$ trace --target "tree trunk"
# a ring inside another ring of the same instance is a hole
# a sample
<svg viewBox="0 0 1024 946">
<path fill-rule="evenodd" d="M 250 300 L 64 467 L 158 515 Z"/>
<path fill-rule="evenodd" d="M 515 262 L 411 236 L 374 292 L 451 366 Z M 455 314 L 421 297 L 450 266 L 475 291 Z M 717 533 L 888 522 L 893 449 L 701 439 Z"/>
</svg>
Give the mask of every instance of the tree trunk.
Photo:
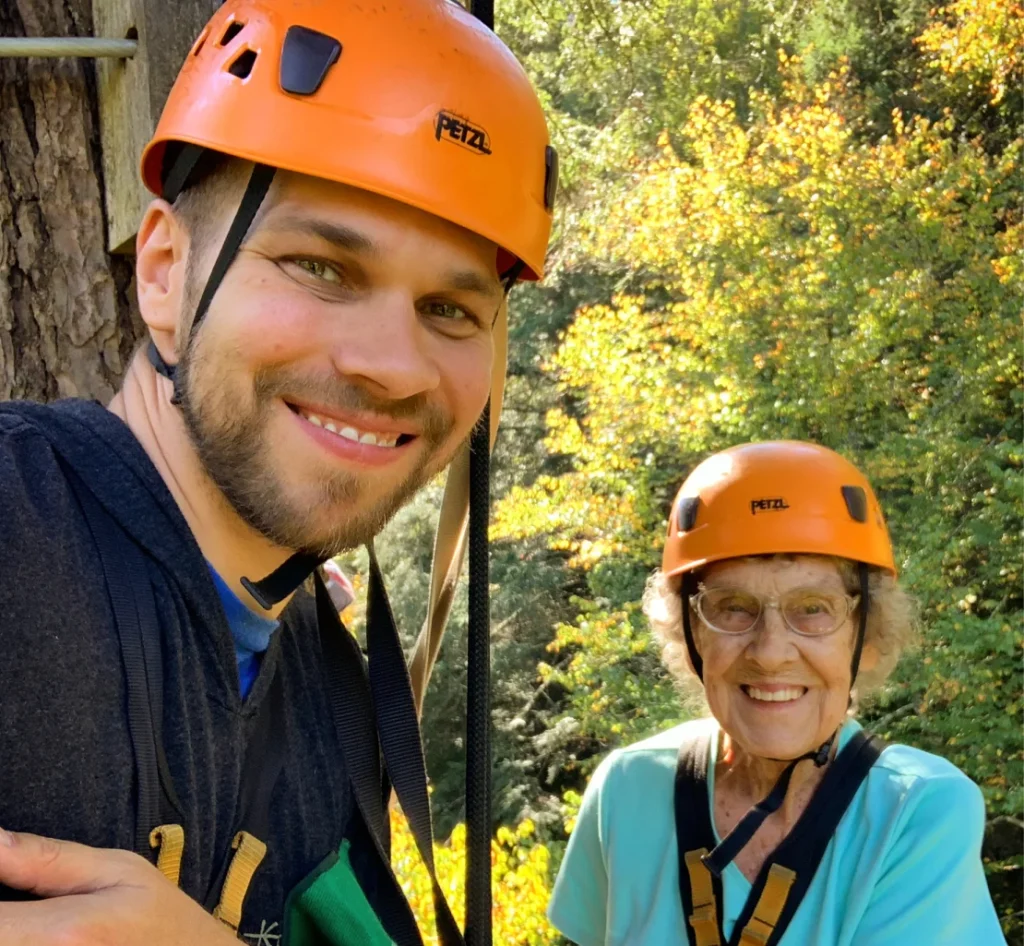
<svg viewBox="0 0 1024 946">
<path fill-rule="evenodd" d="M 90 59 L 0 59 L 0 400 L 14 398 L 48 400 L 71 395 L 107 401 L 116 389 L 143 329 L 136 312 L 131 257 L 113 257 L 107 253 L 94 65 Z M 59 36 L 92 35 L 91 0 L 0 0 L 0 36 Z"/>
</svg>

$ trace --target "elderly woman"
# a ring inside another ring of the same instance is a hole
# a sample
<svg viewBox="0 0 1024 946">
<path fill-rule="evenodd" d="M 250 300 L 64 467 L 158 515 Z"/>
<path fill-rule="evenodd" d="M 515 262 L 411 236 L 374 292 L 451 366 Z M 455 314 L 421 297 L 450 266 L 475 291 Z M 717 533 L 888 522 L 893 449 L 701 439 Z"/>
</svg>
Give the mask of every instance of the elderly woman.
<svg viewBox="0 0 1024 946">
<path fill-rule="evenodd" d="M 892 549 L 879 505 L 865 477 L 841 456 L 819 446 L 794 441 L 743 445 L 713 456 L 692 471 L 673 506 L 662 570 L 650 581 L 644 607 L 663 644 L 666 663 L 674 676 L 702 687 L 711 715 L 613 753 L 600 765 L 588 787 L 559 873 L 548 914 L 555 926 L 579 946 L 954 946 L 994 946 L 1005 942 L 987 890 L 980 855 L 985 808 L 979 789 L 946 760 L 905 745 L 884 745 L 851 719 L 852 693 L 883 681 L 912 635 L 912 603 L 896 582 Z"/>
</svg>

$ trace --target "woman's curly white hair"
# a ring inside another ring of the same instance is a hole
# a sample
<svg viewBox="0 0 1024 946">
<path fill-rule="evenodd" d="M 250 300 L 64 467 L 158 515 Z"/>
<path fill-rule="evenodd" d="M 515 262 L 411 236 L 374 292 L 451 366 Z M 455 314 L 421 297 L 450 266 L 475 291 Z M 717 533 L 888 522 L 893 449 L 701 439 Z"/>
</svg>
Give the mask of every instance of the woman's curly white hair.
<svg viewBox="0 0 1024 946">
<path fill-rule="evenodd" d="M 898 583 L 893 576 L 877 568 L 869 568 L 870 600 L 865 638 L 878 652 L 879 660 L 873 668 L 859 672 L 854 693 L 859 697 L 882 685 L 894 669 L 903 651 L 915 642 L 917 631 L 917 610 L 915 601 Z M 682 622 L 681 578 L 668 578 L 659 570 L 648 580 L 643 599 L 643 607 L 655 636 L 661 644 L 663 661 L 669 672 L 687 694 L 702 698 L 703 689 L 690 663 Z M 848 593 L 857 595 L 860 591 L 857 564 L 847 559 L 831 558 L 839 569 Z M 696 627 L 698 619 L 691 607 L 691 626 Z M 793 558 L 787 554 L 775 558 Z"/>
</svg>

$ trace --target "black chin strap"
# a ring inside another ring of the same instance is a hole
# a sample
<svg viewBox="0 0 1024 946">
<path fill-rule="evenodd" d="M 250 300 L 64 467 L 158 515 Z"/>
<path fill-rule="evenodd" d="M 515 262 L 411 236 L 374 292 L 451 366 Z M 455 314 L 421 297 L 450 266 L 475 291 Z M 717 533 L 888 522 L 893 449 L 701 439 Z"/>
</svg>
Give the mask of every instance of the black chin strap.
<svg viewBox="0 0 1024 946">
<path fill-rule="evenodd" d="M 187 348 L 206 314 L 214 296 L 236 256 L 267 194 L 277 170 L 269 165 L 255 164 L 246 189 L 198 304 L 184 349 Z M 200 154 L 185 148 L 180 155 L 168 175 L 168 183 L 164 189 L 165 198 L 176 199 L 188 176 L 194 168 Z M 151 340 L 148 347 L 148 358 L 158 373 L 172 381 L 174 388 L 172 403 L 179 404 L 181 394 L 176 365 L 168 365 Z"/>
<path fill-rule="evenodd" d="M 725 868 L 749 842 L 768 816 L 780 808 L 786 796 L 793 772 L 800 762 L 812 759 L 816 767 L 823 767 L 828 761 L 838 737 L 838 729 L 819 748 L 790 761 L 767 796 L 751 808 L 736 826 L 710 853 L 700 859 L 714 875 L 720 877 Z M 857 631 L 851 663 L 851 692 L 857 677 L 864 643 L 870 599 L 868 565 L 858 561 L 858 574 L 860 585 L 860 596 Z M 694 588 L 695 579 L 691 573 L 685 573 L 682 582 L 682 602 L 684 635 L 691 661 L 698 676 L 702 681 L 702 662 L 696 647 L 690 620 L 689 600 Z M 788 760 L 771 759 L 780 762 Z"/>
<path fill-rule="evenodd" d="M 293 555 L 266 577 L 258 581 L 253 581 L 246 577 L 239 579 L 245 589 L 264 610 L 269 610 L 292 594 L 326 559 L 301 552 Z"/>
<path fill-rule="evenodd" d="M 687 572 L 683 574 L 681 591 L 682 601 L 682 618 L 685 641 L 692 666 L 699 680 L 703 683 L 703 662 L 696 645 L 690 618 L 690 599 L 696 590 L 696 578 L 693 572 Z"/>
<path fill-rule="evenodd" d="M 259 211 L 274 180 L 276 169 L 269 165 L 255 164 L 240 203 L 225 239 L 221 247 L 199 301 L 184 349 L 188 348 L 228 270 L 234 261 Z M 264 610 L 269 610 L 292 594 L 325 559 L 305 553 L 296 553 L 269 575 L 257 582 L 242 576 L 241 584 Z M 164 200 L 174 201 L 187 186 L 188 180 L 203 154 L 203 148 L 187 144 L 179 153 L 166 176 L 163 191 Z M 172 404 L 181 404 L 181 391 L 177 365 L 168 365 L 151 339 L 147 349 L 148 357 L 155 370 L 173 383 Z"/>
</svg>

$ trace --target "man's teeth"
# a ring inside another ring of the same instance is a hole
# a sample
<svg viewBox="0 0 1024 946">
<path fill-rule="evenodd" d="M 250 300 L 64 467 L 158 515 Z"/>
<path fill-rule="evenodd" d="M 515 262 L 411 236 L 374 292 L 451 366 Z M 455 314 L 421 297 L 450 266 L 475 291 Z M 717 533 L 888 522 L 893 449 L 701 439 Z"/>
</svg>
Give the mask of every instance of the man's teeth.
<svg viewBox="0 0 1024 946">
<path fill-rule="evenodd" d="M 745 686 L 745 692 L 752 698 L 758 700 L 769 702 L 779 702 L 790 701 L 798 699 L 803 695 L 804 691 L 802 688 L 790 688 L 774 691 L 765 691 L 753 686 Z"/>
<path fill-rule="evenodd" d="M 329 420 L 324 419 L 313 413 L 302 411 L 300 415 L 316 426 L 321 427 L 341 437 L 358 443 L 386 447 L 393 447 L 397 445 L 398 435 L 393 434 L 359 431 L 350 426 L 340 426 Z"/>
</svg>

